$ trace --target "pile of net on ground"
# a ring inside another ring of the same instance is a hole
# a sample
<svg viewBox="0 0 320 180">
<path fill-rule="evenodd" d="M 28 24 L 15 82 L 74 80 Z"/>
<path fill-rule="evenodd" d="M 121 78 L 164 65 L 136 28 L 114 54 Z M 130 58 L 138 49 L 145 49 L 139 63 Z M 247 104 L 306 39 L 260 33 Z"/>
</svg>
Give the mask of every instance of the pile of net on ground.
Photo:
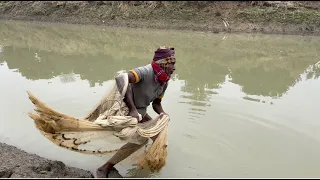
<svg viewBox="0 0 320 180">
<path fill-rule="evenodd" d="M 57 112 L 42 102 L 29 92 L 29 98 L 35 106 L 35 113 L 29 113 L 29 115 L 34 121 L 37 128 L 45 137 L 58 146 L 77 152 L 87 154 L 103 154 L 115 152 L 123 145 L 128 142 L 139 144 L 145 143 L 149 138 L 159 134 L 151 146 L 143 155 L 137 164 L 142 168 L 148 168 L 152 171 L 159 171 L 165 164 L 167 156 L 168 144 L 168 128 L 169 116 L 165 114 L 159 115 L 152 120 L 144 123 L 138 123 L 137 119 L 130 116 L 126 116 L 128 113 L 128 108 L 123 101 L 128 85 L 128 76 L 122 75 L 122 82 L 117 86 L 114 80 L 113 87 L 93 110 L 84 118 L 80 119 Z"/>
</svg>

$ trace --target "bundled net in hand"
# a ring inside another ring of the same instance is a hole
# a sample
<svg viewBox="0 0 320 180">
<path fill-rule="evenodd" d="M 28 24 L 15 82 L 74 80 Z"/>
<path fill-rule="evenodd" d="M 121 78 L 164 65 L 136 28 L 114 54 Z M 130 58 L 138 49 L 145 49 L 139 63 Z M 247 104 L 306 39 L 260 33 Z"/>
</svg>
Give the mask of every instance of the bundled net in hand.
<svg viewBox="0 0 320 180">
<path fill-rule="evenodd" d="M 145 123 L 138 123 L 137 119 L 127 115 L 129 109 L 123 101 L 128 85 L 128 77 L 124 72 L 119 86 L 115 82 L 112 89 L 88 115 L 82 119 L 75 118 L 58 112 L 54 110 L 42 102 L 29 92 L 29 98 L 35 106 L 36 114 L 30 112 L 29 115 L 33 120 L 38 130 L 48 139 L 55 144 L 66 149 L 77 152 L 87 154 L 103 154 L 115 152 L 127 142 L 138 144 L 143 144 L 151 137 L 158 135 L 155 141 L 148 150 L 142 156 L 138 164 L 142 168 L 148 168 L 152 171 L 159 171 L 165 164 L 167 156 L 167 150 L 168 142 L 167 137 L 169 116 L 164 114 L 159 115 L 155 118 Z"/>
<path fill-rule="evenodd" d="M 168 125 L 166 125 L 160 133 L 157 138 L 147 152 L 140 157 L 138 165 L 141 168 L 149 168 L 152 172 L 157 171 L 158 171 L 165 165 L 167 156 L 168 141 L 167 137 L 168 129 Z"/>
</svg>

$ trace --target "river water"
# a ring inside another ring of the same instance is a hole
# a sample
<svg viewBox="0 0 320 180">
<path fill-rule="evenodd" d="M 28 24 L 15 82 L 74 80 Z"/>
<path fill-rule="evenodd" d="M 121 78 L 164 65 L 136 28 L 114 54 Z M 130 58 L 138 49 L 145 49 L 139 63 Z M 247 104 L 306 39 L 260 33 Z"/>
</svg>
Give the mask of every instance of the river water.
<svg viewBox="0 0 320 180">
<path fill-rule="evenodd" d="M 75 117 L 83 117 L 102 97 L 110 87 L 111 81 L 117 71 L 130 69 L 150 63 L 155 49 L 161 45 L 170 45 L 176 47 L 177 69 L 163 100 L 164 109 L 171 117 L 169 129 L 169 152 L 167 164 L 158 174 L 136 169 L 133 161 L 126 160 L 116 166 L 122 175 L 130 177 L 248 177 L 320 177 L 320 120 L 319 116 L 320 96 L 320 37 L 267 35 L 229 34 L 218 34 L 182 31 L 114 28 L 56 24 L 12 22 L 2 21 L 0 25 L 0 141 L 53 160 L 59 160 L 69 165 L 93 171 L 105 162 L 105 158 L 76 153 L 55 146 L 40 134 L 27 114 L 33 111 L 34 105 L 29 101 L 26 91 L 28 90 L 56 110 Z M 154 116 L 151 107 L 148 111 Z"/>
</svg>

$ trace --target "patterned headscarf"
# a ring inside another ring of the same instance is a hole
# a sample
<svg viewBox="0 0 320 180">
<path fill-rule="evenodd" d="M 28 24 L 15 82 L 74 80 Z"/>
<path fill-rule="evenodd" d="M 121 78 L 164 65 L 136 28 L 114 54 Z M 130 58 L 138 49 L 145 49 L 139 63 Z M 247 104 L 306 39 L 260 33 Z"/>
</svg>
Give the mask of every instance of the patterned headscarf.
<svg viewBox="0 0 320 180">
<path fill-rule="evenodd" d="M 164 69 L 168 63 L 172 63 L 176 61 L 175 56 L 174 58 L 175 51 L 173 47 L 161 47 L 156 50 L 153 58 L 153 62 L 151 64 L 156 76 L 155 77 L 155 81 L 161 83 L 161 85 L 165 85 L 170 79 L 170 77 L 164 70 Z"/>
</svg>

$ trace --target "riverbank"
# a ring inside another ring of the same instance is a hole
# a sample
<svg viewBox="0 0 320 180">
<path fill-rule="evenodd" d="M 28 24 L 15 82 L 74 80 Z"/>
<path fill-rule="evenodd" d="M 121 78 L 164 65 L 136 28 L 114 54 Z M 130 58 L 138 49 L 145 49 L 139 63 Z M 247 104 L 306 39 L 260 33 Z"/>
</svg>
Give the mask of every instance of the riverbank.
<svg viewBox="0 0 320 180">
<path fill-rule="evenodd" d="M 92 172 L 72 167 L 66 165 L 60 161 L 54 161 L 43 158 L 37 155 L 31 154 L 21 150 L 13 146 L 2 143 L 0 143 L 0 157 L 1 161 L 0 166 L 0 178 L 93 178 Z"/>
<path fill-rule="evenodd" d="M 121 2 L 111 1 L 11 1 L 1 1 L 0 8 L 1 19 L 8 20 L 40 21 L 79 24 L 88 24 L 108 26 L 149 28 L 164 29 L 191 30 L 217 33 L 222 32 L 241 33 L 291 34 L 308 35 L 320 35 L 320 1 L 313 1 L 257 1 L 174 1 L 170 2 L 146 1 L 123 1 Z"/>
</svg>

